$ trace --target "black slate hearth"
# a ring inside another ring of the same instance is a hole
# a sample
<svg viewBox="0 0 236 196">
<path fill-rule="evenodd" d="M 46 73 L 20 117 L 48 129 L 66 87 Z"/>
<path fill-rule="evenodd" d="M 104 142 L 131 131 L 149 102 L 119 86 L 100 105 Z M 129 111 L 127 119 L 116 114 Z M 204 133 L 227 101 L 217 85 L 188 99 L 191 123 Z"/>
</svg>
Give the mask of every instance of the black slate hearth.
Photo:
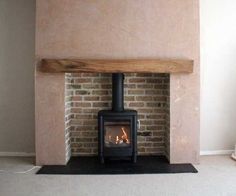
<svg viewBox="0 0 236 196">
<path fill-rule="evenodd" d="M 111 160 L 106 161 L 105 164 L 101 164 L 98 157 L 72 157 L 66 166 L 57 165 L 43 166 L 36 174 L 50 174 L 57 175 L 55 174 L 72 175 L 104 175 L 109 174 L 107 175 L 116 174 L 157 174 L 180 173 L 197 173 L 197 171 L 192 164 L 169 164 L 168 160 L 163 156 L 139 156 L 136 163 L 133 163 L 128 160 L 121 160 L 117 161 Z"/>
</svg>

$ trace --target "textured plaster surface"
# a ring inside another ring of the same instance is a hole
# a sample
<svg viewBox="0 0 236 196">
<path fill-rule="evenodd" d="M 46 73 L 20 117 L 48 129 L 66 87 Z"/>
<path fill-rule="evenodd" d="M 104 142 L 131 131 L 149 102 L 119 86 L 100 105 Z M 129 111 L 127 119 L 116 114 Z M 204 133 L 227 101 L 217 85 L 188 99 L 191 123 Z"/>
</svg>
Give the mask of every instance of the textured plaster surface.
<svg viewBox="0 0 236 196">
<path fill-rule="evenodd" d="M 36 54 L 37 58 L 53 57 L 58 58 L 67 58 L 71 57 L 82 58 L 99 58 L 103 59 L 110 58 L 116 59 L 141 58 L 177 58 L 192 59 L 195 61 L 193 74 L 183 74 L 171 75 L 170 82 L 170 113 L 171 117 L 170 122 L 170 159 L 171 163 L 188 162 L 197 163 L 199 155 L 199 14 L 199 5 L 198 0 L 184 0 L 180 1 L 172 0 L 150 0 L 144 1 L 138 0 L 126 0 L 122 1 L 110 0 L 95 1 L 91 0 L 37 0 L 36 29 Z M 62 109 L 65 105 L 56 101 L 57 107 Z M 58 76 L 59 84 L 64 82 L 63 77 Z M 35 131 L 42 132 L 47 129 L 42 125 L 41 129 Z M 64 86 L 58 87 L 61 91 Z M 42 158 L 40 162 L 45 162 Z M 63 130 L 56 130 L 59 132 Z"/>
<path fill-rule="evenodd" d="M 39 165 L 48 164 L 46 165 L 57 164 L 62 164 L 62 165 L 66 163 L 65 148 L 65 125 L 64 121 L 65 115 L 65 111 L 64 107 L 65 103 L 64 97 L 64 88 L 65 84 L 64 79 L 64 74 L 48 74 L 36 73 L 36 91 L 35 95 L 36 127 L 36 164 Z"/>
</svg>

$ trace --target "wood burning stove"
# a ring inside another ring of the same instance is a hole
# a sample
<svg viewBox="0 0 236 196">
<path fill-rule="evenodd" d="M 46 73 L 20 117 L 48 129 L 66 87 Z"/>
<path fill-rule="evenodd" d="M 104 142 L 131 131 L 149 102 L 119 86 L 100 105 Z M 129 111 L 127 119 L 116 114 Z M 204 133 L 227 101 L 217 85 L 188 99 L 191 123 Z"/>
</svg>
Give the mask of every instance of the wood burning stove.
<svg viewBox="0 0 236 196">
<path fill-rule="evenodd" d="M 103 163 L 105 158 L 111 158 L 122 159 L 128 156 L 134 162 L 136 162 L 137 150 L 137 111 L 133 110 L 124 110 L 124 74 L 120 73 L 112 73 L 112 110 L 102 110 L 98 112 L 98 126 L 99 154 L 100 162 Z"/>
<path fill-rule="evenodd" d="M 122 112 L 116 112 L 107 110 L 107 111 L 103 110 L 98 112 L 98 118 L 99 140 L 99 155 L 101 163 L 103 163 L 105 157 L 115 157 L 119 159 L 126 157 L 130 157 L 134 163 L 136 161 L 137 149 L 136 129 L 137 131 L 137 112 L 133 110 L 126 110 Z"/>
</svg>

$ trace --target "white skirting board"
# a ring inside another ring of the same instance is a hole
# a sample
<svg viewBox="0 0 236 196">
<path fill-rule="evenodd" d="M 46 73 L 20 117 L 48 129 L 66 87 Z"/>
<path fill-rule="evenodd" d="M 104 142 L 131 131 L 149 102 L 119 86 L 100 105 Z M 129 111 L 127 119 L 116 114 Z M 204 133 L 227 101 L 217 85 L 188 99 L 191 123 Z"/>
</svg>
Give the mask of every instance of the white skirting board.
<svg viewBox="0 0 236 196">
<path fill-rule="evenodd" d="M 35 153 L 21 152 L 0 152 L 0 157 L 35 157 Z"/>
<path fill-rule="evenodd" d="M 215 150 L 211 151 L 200 151 L 200 155 L 230 155 L 235 151 L 233 150 Z"/>
</svg>

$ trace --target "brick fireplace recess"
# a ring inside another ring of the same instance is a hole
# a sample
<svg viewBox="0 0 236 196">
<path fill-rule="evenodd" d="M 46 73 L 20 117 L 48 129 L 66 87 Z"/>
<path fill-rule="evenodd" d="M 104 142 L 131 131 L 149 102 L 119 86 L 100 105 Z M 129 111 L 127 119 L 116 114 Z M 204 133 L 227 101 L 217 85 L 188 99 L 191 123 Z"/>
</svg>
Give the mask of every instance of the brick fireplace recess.
<svg viewBox="0 0 236 196">
<path fill-rule="evenodd" d="M 153 73 L 124 73 L 124 108 L 138 111 L 138 118 L 140 123 L 140 127 L 137 132 L 138 152 L 139 155 L 163 154 L 167 154 L 168 150 L 168 145 L 169 121 L 169 74 Z M 66 74 L 66 86 L 65 90 L 67 95 L 67 108 L 70 119 L 69 127 L 71 138 L 71 152 L 73 156 L 89 155 L 92 156 L 97 155 L 98 151 L 98 138 L 97 115 L 100 110 L 110 110 L 112 107 L 112 74 L 108 73 L 76 73 L 72 74 Z"/>
<path fill-rule="evenodd" d="M 140 123 L 140 127 L 137 131 L 137 155 L 165 155 L 171 163 L 199 163 L 199 113 L 200 81 L 199 58 L 199 0 L 167 1 L 137 1 L 133 0 L 123 1 L 110 0 L 106 1 L 94 1 L 78 0 L 69 2 L 65 0 L 58 1 L 36 0 L 36 36 L 35 103 L 35 115 L 36 165 L 65 165 L 71 156 L 98 156 L 99 152 L 98 123 L 99 110 L 112 110 L 112 73 L 124 73 L 124 110 L 137 110 L 137 119 Z M 118 142 L 128 147 L 133 135 L 129 132 L 130 125 L 126 120 L 119 122 L 112 122 L 104 120 L 104 126 L 107 130 L 103 134 L 106 145 L 113 145 L 116 140 L 110 143 L 107 132 L 115 127 L 124 128 L 124 132 L 114 134 L 118 137 Z"/>
</svg>

